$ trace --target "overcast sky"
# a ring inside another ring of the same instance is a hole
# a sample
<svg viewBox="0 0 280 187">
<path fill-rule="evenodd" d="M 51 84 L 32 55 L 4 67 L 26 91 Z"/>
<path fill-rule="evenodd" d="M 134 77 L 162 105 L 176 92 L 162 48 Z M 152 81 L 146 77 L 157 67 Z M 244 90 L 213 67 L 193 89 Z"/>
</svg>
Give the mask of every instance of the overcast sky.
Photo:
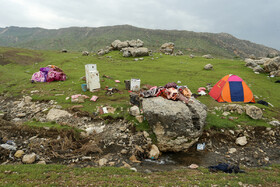
<svg viewBox="0 0 280 187">
<path fill-rule="evenodd" d="M 247 40 L 280 50 L 280 0 L 0 0 L 0 27 L 16 26 L 25 27 L 40 27 L 50 29 L 64 28 L 73 26 L 90 27 L 109 26 L 127 24 L 143 28 L 158 29 L 170 29 L 185 30 L 199 32 L 211 32 L 216 33 L 225 32 L 233 35 L 238 38 Z"/>
</svg>

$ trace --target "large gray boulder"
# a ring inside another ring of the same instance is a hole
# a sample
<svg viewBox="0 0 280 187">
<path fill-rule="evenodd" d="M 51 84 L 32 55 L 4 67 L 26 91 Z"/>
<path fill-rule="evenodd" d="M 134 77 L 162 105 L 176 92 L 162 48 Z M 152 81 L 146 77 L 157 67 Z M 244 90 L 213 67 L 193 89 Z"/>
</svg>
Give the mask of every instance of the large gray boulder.
<svg viewBox="0 0 280 187">
<path fill-rule="evenodd" d="M 145 98 L 142 103 L 144 115 L 156 136 L 158 142 L 157 146 L 159 147 L 160 151 L 167 152 L 167 151 L 176 152 L 182 151 L 186 152 L 193 144 L 197 142 L 199 138 L 202 134 L 207 114 L 206 106 L 197 100 L 192 98 L 187 105 L 180 101 L 167 100 L 161 97 L 154 97 L 150 98 Z"/>
<path fill-rule="evenodd" d="M 264 70 L 267 72 L 271 72 L 275 71 L 280 70 L 280 57 L 276 57 L 272 59 L 265 62 L 264 65 Z"/>
<path fill-rule="evenodd" d="M 253 60 L 246 62 L 245 66 L 253 69 L 253 68 L 258 66 L 258 64 Z"/>
<path fill-rule="evenodd" d="M 126 41 L 122 42 L 119 42 L 117 45 L 117 49 L 120 50 L 123 48 L 125 48 L 129 46 L 128 42 Z"/>
<path fill-rule="evenodd" d="M 64 110 L 61 110 L 53 108 L 48 112 L 46 119 L 47 118 L 48 121 L 56 121 L 60 119 L 61 118 L 68 118 L 72 116 L 73 115 L 68 112 Z"/>
<path fill-rule="evenodd" d="M 246 114 L 252 118 L 253 119 L 258 120 L 256 119 L 261 119 L 263 115 L 263 114 L 261 109 L 255 106 L 247 105 L 245 106 Z"/>
<path fill-rule="evenodd" d="M 115 41 L 111 43 L 111 47 L 115 50 L 116 50 L 119 43 L 121 43 L 121 41 L 119 40 L 115 40 Z"/>
<path fill-rule="evenodd" d="M 123 57 L 129 57 L 131 56 L 136 57 L 147 56 L 149 55 L 149 51 L 148 48 L 142 47 L 138 48 L 126 47 L 128 48 L 124 48 L 121 50 L 123 53 Z"/>
<path fill-rule="evenodd" d="M 161 48 L 160 49 L 161 52 L 167 54 L 172 54 L 174 51 L 174 47 L 175 47 L 174 43 L 170 42 L 162 44 Z"/>
<path fill-rule="evenodd" d="M 144 46 L 144 42 L 139 39 L 135 40 L 128 41 L 129 46 L 132 47 L 138 47 L 136 48 L 143 47 Z"/>
<path fill-rule="evenodd" d="M 142 47 L 138 48 L 134 48 L 130 51 L 133 57 L 148 56 L 149 54 L 148 48 Z"/>
</svg>

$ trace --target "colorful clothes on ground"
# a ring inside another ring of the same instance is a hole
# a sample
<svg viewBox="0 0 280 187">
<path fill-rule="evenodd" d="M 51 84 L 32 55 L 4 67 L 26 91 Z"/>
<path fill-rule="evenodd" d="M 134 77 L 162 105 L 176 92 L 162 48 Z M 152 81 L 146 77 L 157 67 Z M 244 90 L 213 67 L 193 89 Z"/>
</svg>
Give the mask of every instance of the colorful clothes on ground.
<svg viewBox="0 0 280 187">
<path fill-rule="evenodd" d="M 52 65 L 48 65 L 47 67 L 40 68 L 40 71 L 33 74 L 33 75 L 31 79 L 32 82 L 44 82 L 61 81 L 65 81 L 66 79 L 66 75 L 61 69 L 56 66 Z"/>
</svg>

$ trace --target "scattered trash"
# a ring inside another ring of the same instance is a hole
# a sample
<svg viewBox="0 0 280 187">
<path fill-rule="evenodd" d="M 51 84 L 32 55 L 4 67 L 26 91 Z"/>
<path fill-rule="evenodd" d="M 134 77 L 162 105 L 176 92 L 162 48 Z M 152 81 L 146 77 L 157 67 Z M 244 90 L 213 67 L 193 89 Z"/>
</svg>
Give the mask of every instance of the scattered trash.
<svg viewBox="0 0 280 187">
<path fill-rule="evenodd" d="M 130 80 L 124 80 L 125 85 L 125 89 L 128 90 L 130 90 Z"/>
<path fill-rule="evenodd" d="M 206 95 L 208 93 L 204 92 L 206 91 L 206 88 L 204 87 L 200 87 L 200 89 L 199 87 L 197 91 L 198 93 L 198 94 L 202 96 L 202 95 Z"/>
<path fill-rule="evenodd" d="M 268 106 L 268 102 L 261 100 L 257 101 L 258 104 L 262 104 L 263 105 Z"/>
<path fill-rule="evenodd" d="M 108 111 L 106 107 L 102 107 L 103 112 L 104 114 L 108 113 Z"/>
<path fill-rule="evenodd" d="M 208 167 L 210 172 L 215 172 L 222 171 L 226 173 L 245 173 L 245 171 L 241 170 L 240 170 L 239 166 L 227 164 L 226 163 L 223 163 L 219 164 L 215 166 L 210 166 Z"/>
<path fill-rule="evenodd" d="M 101 77 L 105 78 L 112 79 L 110 76 L 104 75 Z"/>
<path fill-rule="evenodd" d="M 155 163 L 160 165 L 165 164 L 165 161 L 161 160 L 147 159 L 143 160 L 145 161 Z"/>
<path fill-rule="evenodd" d="M 99 72 L 98 73 L 96 64 L 89 64 L 85 65 L 86 81 L 87 87 L 89 90 L 90 91 L 94 91 L 95 89 L 99 89 L 100 87 Z"/>
<path fill-rule="evenodd" d="M 109 95 L 113 95 L 115 93 L 121 92 L 116 88 L 108 88 L 105 90 L 107 90 L 106 94 Z"/>
<path fill-rule="evenodd" d="M 208 94 L 204 91 L 201 91 L 197 93 L 202 96 L 204 95 L 206 95 Z"/>
<path fill-rule="evenodd" d="M 1 144 L 0 147 L 2 147 L 2 148 L 14 151 L 16 151 L 17 147 L 15 142 L 11 140 L 8 140 L 5 144 Z"/>
<path fill-rule="evenodd" d="M 274 105 L 272 105 L 272 104 L 268 102 L 268 104 L 272 107 L 274 107 Z"/>
<path fill-rule="evenodd" d="M 256 74 L 261 74 L 258 72 L 253 72 Z"/>
<path fill-rule="evenodd" d="M 34 82 L 44 82 L 61 81 L 65 81 L 66 79 L 66 75 L 63 71 L 63 70 L 54 65 L 49 65 L 46 67 L 40 68 L 40 71 L 33 74 L 31 80 L 32 84 Z"/>
<path fill-rule="evenodd" d="M 81 103 L 79 102 L 84 102 L 84 99 L 90 98 L 88 96 L 79 94 L 75 94 L 77 95 L 72 95 L 71 98 L 71 102 L 76 102 Z"/>
<path fill-rule="evenodd" d="M 116 83 L 120 83 L 120 81 L 119 80 L 115 80 Z"/>
<path fill-rule="evenodd" d="M 204 150 L 205 148 L 205 143 L 200 143 L 198 144 L 197 145 L 197 150 L 200 151 Z"/>
<path fill-rule="evenodd" d="M 140 94 L 140 96 L 145 98 L 150 97 L 158 97 L 160 96 L 166 99 L 173 100 L 179 100 L 186 104 L 188 103 L 190 99 L 192 94 L 190 90 L 189 90 L 187 86 L 179 86 L 174 82 L 170 82 L 172 83 L 168 83 L 163 87 L 161 87 L 151 86 L 149 90 L 142 91 Z"/>
<path fill-rule="evenodd" d="M 92 96 L 92 98 L 90 100 L 95 102 L 98 98 L 98 96 Z"/>
<path fill-rule="evenodd" d="M 137 91 L 135 92 L 140 91 L 140 84 L 141 80 L 139 79 L 131 79 L 130 84 L 130 89 L 133 91 Z"/>
<path fill-rule="evenodd" d="M 181 84 L 181 80 L 180 82 L 178 79 L 177 84 Z"/>
<path fill-rule="evenodd" d="M 82 89 L 83 91 L 87 91 L 87 84 L 81 84 Z"/>
</svg>

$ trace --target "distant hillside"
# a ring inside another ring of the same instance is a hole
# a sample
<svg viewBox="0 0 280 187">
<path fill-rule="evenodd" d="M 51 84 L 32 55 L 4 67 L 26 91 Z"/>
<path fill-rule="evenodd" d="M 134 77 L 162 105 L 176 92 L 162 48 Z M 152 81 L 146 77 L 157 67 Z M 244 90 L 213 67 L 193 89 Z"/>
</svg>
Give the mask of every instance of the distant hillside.
<svg viewBox="0 0 280 187">
<path fill-rule="evenodd" d="M 247 57 L 252 54 L 256 56 L 265 56 L 270 53 L 280 53 L 280 52 L 274 49 L 248 41 L 238 39 L 231 35 L 226 33 L 212 34 L 214 33 L 200 33 L 188 31 L 170 30 L 156 30 L 139 28 L 128 25 L 122 25 L 118 26 L 111 26 L 94 28 L 86 27 L 74 27 L 58 29 L 27 28 L 19 27 L 14 27 L 0 28 L 0 46 L 18 47 L 23 48 L 46 50 L 60 50 L 63 48 L 74 51 L 83 51 L 81 50 L 95 51 L 111 44 L 114 40 L 118 39 L 122 41 L 126 40 L 139 39 L 144 41 L 144 45 L 150 49 L 155 50 L 159 49 L 162 44 L 166 42 L 173 42 L 175 45 L 175 50 L 181 50 L 185 53 L 202 54 L 211 54 L 215 56 L 226 57 Z"/>
</svg>

